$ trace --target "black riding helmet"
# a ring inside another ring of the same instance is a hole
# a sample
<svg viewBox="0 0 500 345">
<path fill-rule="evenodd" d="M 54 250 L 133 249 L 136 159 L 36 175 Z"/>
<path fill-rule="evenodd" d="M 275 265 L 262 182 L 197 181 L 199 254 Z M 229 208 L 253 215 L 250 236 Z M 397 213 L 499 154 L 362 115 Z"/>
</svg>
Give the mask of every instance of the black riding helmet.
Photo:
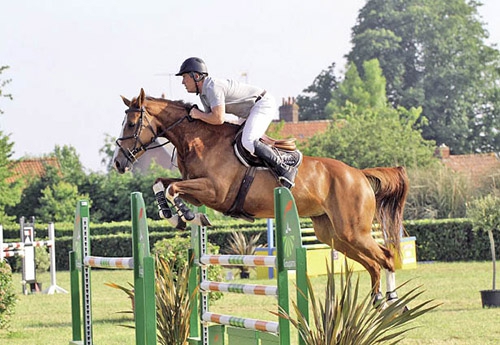
<svg viewBox="0 0 500 345">
<path fill-rule="evenodd" d="M 208 70 L 205 63 L 201 58 L 196 57 L 193 57 L 186 59 L 182 64 L 179 71 L 176 75 L 177 76 L 181 76 L 185 73 L 191 73 L 195 72 L 199 74 L 203 77 L 207 75 L 208 75 Z"/>
<path fill-rule="evenodd" d="M 208 74 L 208 70 L 204 61 L 200 58 L 192 57 L 185 60 L 182 64 L 180 70 L 175 76 L 181 76 L 187 72 L 195 82 L 202 81 Z M 196 82 L 196 92 L 197 96 L 200 92 L 200 91 Z M 199 75 L 195 75 L 196 72 Z"/>
</svg>

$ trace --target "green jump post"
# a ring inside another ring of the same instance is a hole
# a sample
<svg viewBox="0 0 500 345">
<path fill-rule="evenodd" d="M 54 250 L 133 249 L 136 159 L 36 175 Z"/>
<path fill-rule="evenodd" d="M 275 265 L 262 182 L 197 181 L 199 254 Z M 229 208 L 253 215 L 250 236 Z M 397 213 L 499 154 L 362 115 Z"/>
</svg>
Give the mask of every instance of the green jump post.
<svg viewBox="0 0 500 345">
<path fill-rule="evenodd" d="M 155 271 L 154 258 L 150 255 L 149 244 L 149 238 L 144 200 L 141 193 L 135 191 L 131 196 L 132 239 L 134 268 L 134 283 L 135 329 L 137 345 L 157 345 L 156 324 Z M 73 250 L 70 254 L 70 270 L 72 317 L 72 332 L 73 340 L 68 344 L 73 345 L 93 345 L 91 306 L 90 266 L 84 265 L 84 258 L 90 256 L 89 203 L 84 200 L 77 203 L 73 241 Z M 82 303 L 80 305 L 80 291 L 79 272 L 81 272 Z M 81 306 L 83 306 L 83 338 L 82 335 L 82 311 Z"/>
<path fill-rule="evenodd" d="M 308 320 L 308 298 L 307 275 L 306 250 L 302 245 L 302 239 L 300 231 L 300 224 L 296 207 L 292 194 L 288 189 L 280 187 L 274 190 L 274 200 L 276 224 L 276 260 L 278 295 L 278 305 L 284 311 L 289 313 L 288 274 L 289 270 L 296 270 L 297 302 L 300 311 Z M 201 268 L 199 264 L 203 245 L 207 245 L 206 236 L 206 231 L 199 227 L 193 227 L 191 235 L 191 246 L 190 255 L 194 254 L 195 259 L 193 263 L 189 283 L 191 294 L 195 293 L 201 280 Z M 202 309 L 203 299 L 198 292 L 197 299 L 193 303 L 190 323 L 191 327 L 189 344 L 202 344 L 202 338 L 206 338 L 207 325 L 201 325 L 200 314 Z M 290 345 L 290 322 L 284 318 L 279 317 L 279 345 Z M 264 332 L 255 331 L 256 336 L 255 340 L 260 339 L 264 345 Z M 299 337 L 299 344 L 305 345 L 304 341 Z M 199 212 L 205 212 L 204 208 Z M 229 339 L 229 345 L 233 345 Z"/>
<path fill-rule="evenodd" d="M 289 315 L 288 276 L 288 270 L 295 270 L 296 274 L 296 291 L 297 305 L 302 315 L 308 320 L 308 298 L 307 273 L 306 248 L 303 247 L 298 214 L 294 198 L 289 189 L 283 187 L 279 187 L 274 189 L 274 205 L 275 209 L 277 268 L 279 295 L 279 304 L 284 311 Z M 290 323 L 285 319 L 280 317 L 279 321 L 280 325 L 280 345 L 290 345 Z M 305 345 L 304 341 L 299 337 L 299 345 Z"/>
<path fill-rule="evenodd" d="M 136 335 L 136 344 L 156 345 L 157 341 L 156 330 L 156 310 L 155 287 L 155 266 L 154 259 L 150 254 L 150 247 L 145 204 L 141 193 L 135 191 L 131 196 L 132 239 L 134 263 L 134 291 Z"/>
</svg>

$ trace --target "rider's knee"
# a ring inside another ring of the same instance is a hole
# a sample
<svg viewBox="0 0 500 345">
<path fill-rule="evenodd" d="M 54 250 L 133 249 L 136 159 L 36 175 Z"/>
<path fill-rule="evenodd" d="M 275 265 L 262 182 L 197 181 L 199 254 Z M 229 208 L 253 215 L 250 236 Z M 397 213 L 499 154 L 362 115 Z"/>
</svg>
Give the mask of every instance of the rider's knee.
<svg viewBox="0 0 500 345">
<path fill-rule="evenodd" d="M 254 154 L 255 150 L 254 140 L 253 139 L 245 138 L 242 137 L 241 142 L 242 145 L 249 153 Z"/>
</svg>

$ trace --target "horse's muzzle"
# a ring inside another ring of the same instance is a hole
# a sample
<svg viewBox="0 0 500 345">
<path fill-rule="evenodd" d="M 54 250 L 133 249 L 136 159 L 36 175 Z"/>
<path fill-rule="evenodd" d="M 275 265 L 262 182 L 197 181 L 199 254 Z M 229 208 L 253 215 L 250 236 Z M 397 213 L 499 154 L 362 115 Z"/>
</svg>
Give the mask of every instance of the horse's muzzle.
<svg viewBox="0 0 500 345">
<path fill-rule="evenodd" d="M 116 158 L 113 165 L 115 169 L 116 169 L 118 173 L 122 174 L 131 169 L 130 167 L 131 165 L 129 161 L 130 160 L 124 159 L 121 163 L 120 160 L 117 158 Z"/>
</svg>

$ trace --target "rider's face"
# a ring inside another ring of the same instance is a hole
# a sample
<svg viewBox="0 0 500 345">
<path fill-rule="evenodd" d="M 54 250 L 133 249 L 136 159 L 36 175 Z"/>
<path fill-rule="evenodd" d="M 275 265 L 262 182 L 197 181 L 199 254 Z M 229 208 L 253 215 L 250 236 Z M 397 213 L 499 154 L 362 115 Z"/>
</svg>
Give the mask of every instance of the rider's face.
<svg viewBox="0 0 500 345">
<path fill-rule="evenodd" d="M 196 85 L 194 80 L 189 73 L 184 73 L 182 76 L 182 83 L 185 87 L 187 92 L 190 93 L 196 93 Z"/>
</svg>

